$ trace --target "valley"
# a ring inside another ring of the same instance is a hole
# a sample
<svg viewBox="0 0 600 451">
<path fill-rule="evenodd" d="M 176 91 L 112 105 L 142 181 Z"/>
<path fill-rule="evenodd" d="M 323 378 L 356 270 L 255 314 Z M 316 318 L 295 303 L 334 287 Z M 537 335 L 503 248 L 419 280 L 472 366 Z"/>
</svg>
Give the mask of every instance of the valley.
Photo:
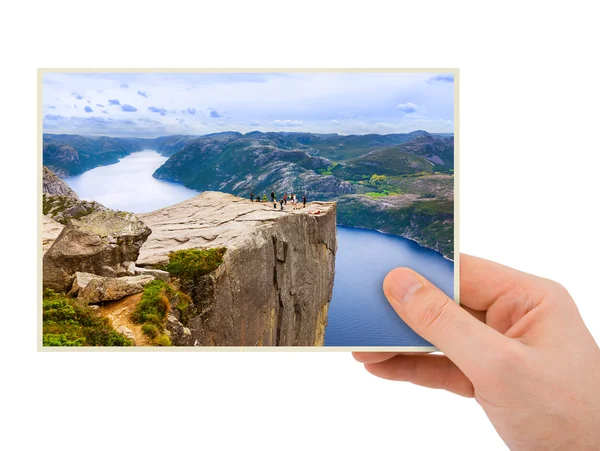
<svg viewBox="0 0 600 451">
<path fill-rule="evenodd" d="M 73 176 L 98 166 L 115 163 L 128 154 L 151 148 L 169 159 L 152 174 L 155 179 L 178 183 L 197 191 L 221 191 L 242 197 L 270 195 L 269 193 L 306 195 L 309 201 L 334 201 L 338 203 L 338 224 L 372 229 L 407 237 L 450 258 L 454 258 L 454 143 L 452 135 L 419 131 L 403 134 L 375 135 L 350 135 L 277 132 L 264 133 L 256 131 L 247 133 L 227 132 L 198 136 L 168 136 L 156 138 L 131 138 L 85 137 L 77 135 L 44 135 L 44 164 L 60 175 Z"/>
</svg>

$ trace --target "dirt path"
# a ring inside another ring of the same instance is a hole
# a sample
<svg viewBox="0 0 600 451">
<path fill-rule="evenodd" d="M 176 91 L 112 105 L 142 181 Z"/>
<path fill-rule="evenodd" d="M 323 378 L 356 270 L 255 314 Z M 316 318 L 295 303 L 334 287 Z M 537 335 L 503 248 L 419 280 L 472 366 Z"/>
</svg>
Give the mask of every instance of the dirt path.
<svg viewBox="0 0 600 451">
<path fill-rule="evenodd" d="M 103 316 L 111 320 L 114 329 L 117 329 L 121 326 L 125 326 L 133 333 L 136 346 L 152 346 L 152 344 L 147 336 L 141 331 L 141 326 L 136 324 L 131 321 L 130 317 L 140 299 L 141 301 L 142 292 L 134 295 L 128 296 L 120 300 L 111 302 L 107 302 L 99 308 L 98 312 Z"/>
</svg>

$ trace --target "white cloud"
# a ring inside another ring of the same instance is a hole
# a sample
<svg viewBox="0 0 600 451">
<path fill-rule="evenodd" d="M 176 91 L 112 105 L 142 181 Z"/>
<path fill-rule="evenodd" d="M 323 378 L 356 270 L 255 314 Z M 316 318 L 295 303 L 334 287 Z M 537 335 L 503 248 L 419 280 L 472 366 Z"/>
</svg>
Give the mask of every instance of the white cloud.
<svg viewBox="0 0 600 451">
<path fill-rule="evenodd" d="M 304 125 L 303 121 L 297 120 L 275 120 L 271 122 L 272 125 L 278 127 L 297 127 L 302 126 Z"/>
<path fill-rule="evenodd" d="M 413 103 L 402 103 L 397 106 L 398 107 L 396 108 L 405 113 L 413 113 L 418 111 L 418 106 Z"/>
<path fill-rule="evenodd" d="M 120 135 L 141 136 L 193 131 L 200 134 L 228 129 L 244 133 L 255 130 L 268 131 L 302 130 L 318 133 L 401 133 L 421 129 L 433 132 L 452 130 L 454 125 L 448 122 L 454 118 L 454 91 L 452 83 L 428 83 L 433 73 L 366 73 L 333 72 L 329 73 L 220 74 L 198 73 L 45 73 L 42 92 L 44 111 L 61 116 L 60 131 L 66 133 L 113 135 L 112 130 Z M 78 108 L 73 107 L 73 92 L 88 101 L 105 107 L 94 108 L 94 113 L 86 113 L 82 105 Z M 120 105 L 131 105 L 127 112 L 117 106 L 110 106 L 109 100 L 118 100 Z M 108 120 L 101 129 L 91 117 Z M 175 120 L 184 113 L 188 129 Z M 151 125 L 143 120 L 153 118 L 163 125 Z M 58 120 L 47 124 L 57 130 Z M 418 127 L 410 121 L 423 118 Z M 154 109 L 164 111 L 164 115 L 153 113 Z M 152 93 L 151 97 L 141 95 L 137 93 Z"/>
</svg>

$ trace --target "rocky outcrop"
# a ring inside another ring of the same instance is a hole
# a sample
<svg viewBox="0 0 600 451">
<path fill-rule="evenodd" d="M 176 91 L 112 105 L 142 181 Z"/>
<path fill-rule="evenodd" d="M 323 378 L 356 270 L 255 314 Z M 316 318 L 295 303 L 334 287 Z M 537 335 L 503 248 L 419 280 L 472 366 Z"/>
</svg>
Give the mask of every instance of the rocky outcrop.
<svg viewBox="0 0 600 451">
<path fill-rule="evenodd" d="M 132 263 L 128 270 L 131 274 L 138 275 L 149 275 L 154 277 L 155 279 L 164 281 L 168 283 L 170 282 L 170 274 L 166 271 L 158 269 L 139 267 Z"/>
<path fill-rule="evenodd" d="M 71 276 L 77 272 L 86 272 L 108 277 L 115 277 L 131 275 L 128 270 L 132 263 L 137 260 L 140 248 L 152 231 L 133 214 L 108 210 L 91 213 L 79 220 L 73 219 L 65 226 L 52 245 L 43 256 L 43 286 L 58 291 L 68 290 L 71 280 Z"/>
<path fill-rule="evenodd" d="M 172 310 L 173 314 L 191 334 L 191 338 L 181 329 L 181 337 L 195 345 L 208 346 L 322 346 L 333 285 L 336 249 L 336 208 L 334 203 L 309 203 L 305 209 L 293 210 L 289 203 L 282 212 L 270 203 L 264 204 L 217 192 L 206 192 L 179 204 L 139 216 L 152 230 L 152 234 L 141 248 L 137 265 L 148 267 L 161 265 L 169 262 L 169 252 L 183 249 L 227 247 L 222 263 L 210 274 L 191 280 L 174 280 L 174 286 L 190 295 L 194 305 Z M 180 345 L 175 334 L 171 332 L 173 342 Z"/>
<path fill-rule="evenodd" d="M 53 172 L 45 166 L 43 166 L 43 179 L 42 192 L 48 194 L 54 195 L 58 195 L 70 197 L 74 199 L 78 199 L 77 195 L 64 181 Z"/>
<path fill-rule="evenodd" d="M 145 285 L 154 280 L 154 276 L 146 275 L 115 277 L 104 277 L 91 275 L 89 282 L 81 289 L 81 275 L 78 282 L 78 299 L 87 304 L 109 301 L 119 300 L 127 296 L 139 293 L 143 291 Z"/>
<path fill-rule="evenodd" d="M 63 230 L 64 226 L 51 218 L 43 214 L 42 219 L 42 255 L 44 255 L 54 242 Z"/>
<path fill-rule="evenodd" d="M 62 224 L 67 224 L 70 219 L 79 219 L 97 211 L 109 210 L 98 202 L 81 200 L 69 196 L 59 195 L 55 195 L 44 193 L 42 197 L 43 205 L 43 214 L 48 216 Z"/>
</svg>

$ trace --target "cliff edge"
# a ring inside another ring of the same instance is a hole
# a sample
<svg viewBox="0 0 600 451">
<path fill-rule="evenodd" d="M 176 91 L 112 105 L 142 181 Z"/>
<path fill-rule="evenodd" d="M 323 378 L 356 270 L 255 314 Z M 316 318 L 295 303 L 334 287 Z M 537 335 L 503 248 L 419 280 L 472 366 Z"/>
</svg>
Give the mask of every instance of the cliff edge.
<svg viewBox="0 0 600 451">
<path fill-rule="evenodd" d="M 173 314 L 190 330 L 189 344 L 204 346 L 316 346 L 323 345 L 328 309 L 333 289 L 336 249 L 336 204 L 328 202 L 314 202 L 294 211 L 290 202 L 282 210 L 273 208 L 273 203 L 256 202 L 219 192 L 206 192 L 175 205 L 137 216 L 153 231 L 142 246 L 136 266 L 161 268 L 168 263 L 170 252 L 188 249 L 205 249 L 226 248 L 222 263 L 211 273 L 198 278 L 175 280 L 176 285 L 190 295 L 194 305 L 173 309 Z"/>
</svg>

